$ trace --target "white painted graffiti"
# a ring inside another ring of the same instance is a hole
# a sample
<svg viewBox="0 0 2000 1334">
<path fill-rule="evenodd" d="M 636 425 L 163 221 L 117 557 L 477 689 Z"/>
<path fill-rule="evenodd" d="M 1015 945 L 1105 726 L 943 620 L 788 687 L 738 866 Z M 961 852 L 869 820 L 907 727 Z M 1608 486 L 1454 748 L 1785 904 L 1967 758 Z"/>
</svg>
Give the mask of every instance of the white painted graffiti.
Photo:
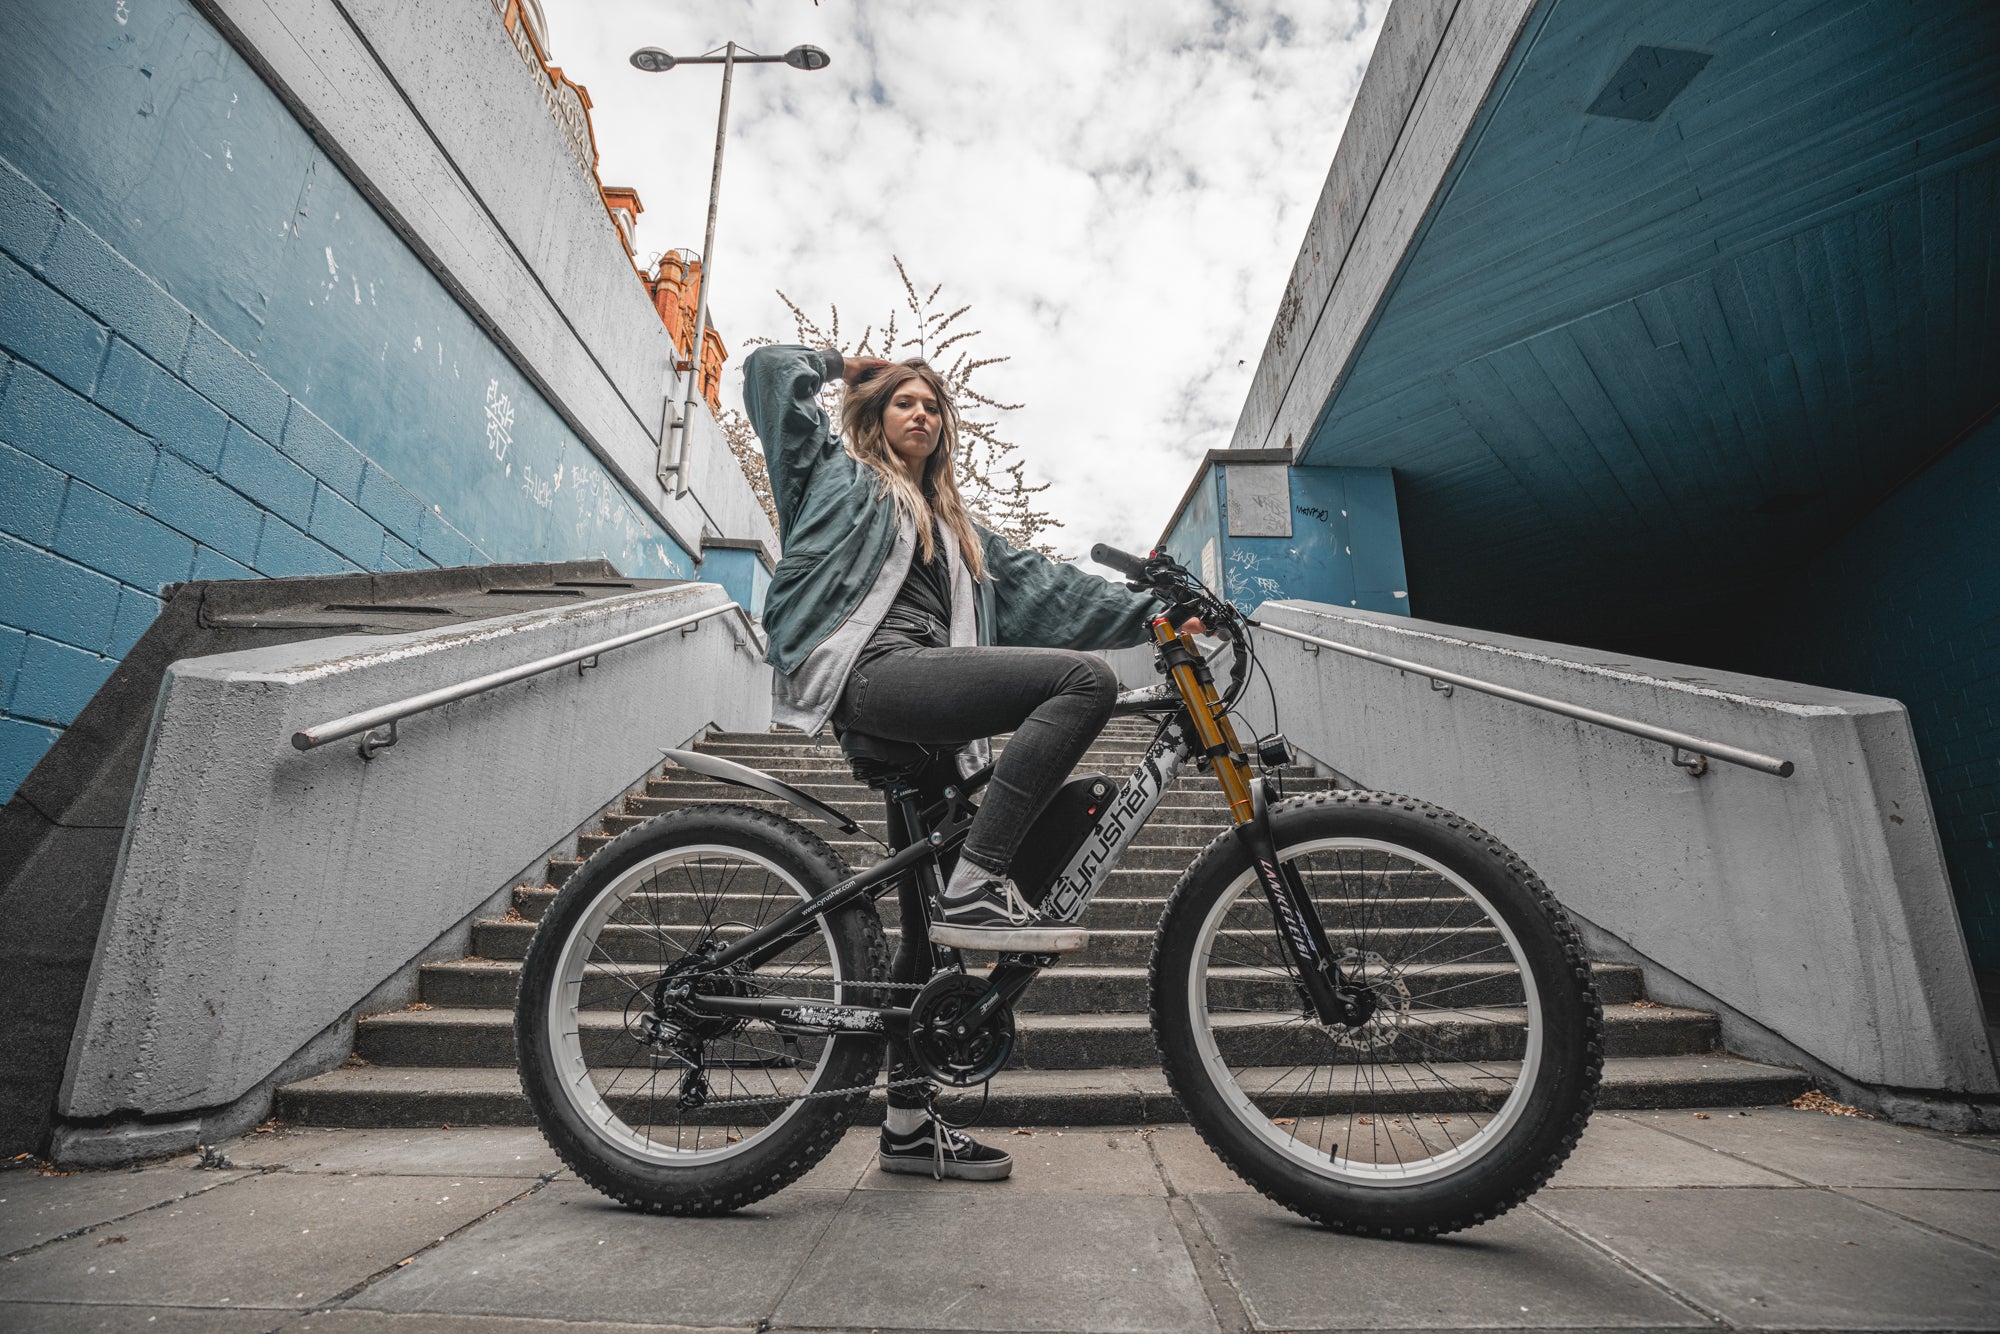
<svg viewBox="0 0 2000 1334">
<path fill-rule="evenodd" d="M 489 380 L 485 396 L 485 431 L 487 446 L 497 461 L 504 461 L 511 443 L 515 414 L 510 398 L 500 389 L 497 379 Z"/>
</svg>

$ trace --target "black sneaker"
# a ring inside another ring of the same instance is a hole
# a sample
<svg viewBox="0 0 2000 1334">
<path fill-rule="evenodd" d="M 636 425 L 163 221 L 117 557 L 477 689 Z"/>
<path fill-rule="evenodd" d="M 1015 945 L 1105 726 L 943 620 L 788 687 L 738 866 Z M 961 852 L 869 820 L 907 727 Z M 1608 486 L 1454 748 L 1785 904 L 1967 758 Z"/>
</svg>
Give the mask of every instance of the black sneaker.
<svg viewBox="0 0 2000 1334">
<path fill-rule="evenodd" d="M 1013 1163 L 1010 1153 L 981 1144 L 966 1134 L 929 1117 L 924 1125 L 906 1135 L 893 1134 L 885 1122 L 880 1133 L 878 1161 L 881 1170 L 889 1173 L 930 1175 L 939 1180 L 950 1179 L 982 1181 L 1000 1180 L 1010 1176 Z"/>
<path fill-rule="evenodd" d="M 1069 953 L 1085 947 L 1088 933 L 1075 925 L 1044 916 L 1026 902 L 1011 879 L 995 878 L 981 880 L 968 895 L 940 900 L 940 917 L 931 925 L 930 936 L 935 943 L 957 948 L 1030 953 Z"/>
</svg>

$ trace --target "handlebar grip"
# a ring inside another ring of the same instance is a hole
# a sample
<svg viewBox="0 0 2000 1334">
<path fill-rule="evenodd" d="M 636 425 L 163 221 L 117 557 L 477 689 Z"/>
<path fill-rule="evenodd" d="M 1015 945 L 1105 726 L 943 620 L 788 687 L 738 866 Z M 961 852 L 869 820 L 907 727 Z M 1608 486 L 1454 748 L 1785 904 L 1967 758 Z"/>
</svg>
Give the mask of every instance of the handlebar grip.
<svg viewBox="0 0 2000 1334">
<path fill-rule="evenodd" d="M 1094 562 L 1107 567 L 1132 580 L 1142 580 L 1146 578 L 1144 563 L 1141 559 L 1100 542 L 1091 548 L 1091 558 Z"/>
</svg>

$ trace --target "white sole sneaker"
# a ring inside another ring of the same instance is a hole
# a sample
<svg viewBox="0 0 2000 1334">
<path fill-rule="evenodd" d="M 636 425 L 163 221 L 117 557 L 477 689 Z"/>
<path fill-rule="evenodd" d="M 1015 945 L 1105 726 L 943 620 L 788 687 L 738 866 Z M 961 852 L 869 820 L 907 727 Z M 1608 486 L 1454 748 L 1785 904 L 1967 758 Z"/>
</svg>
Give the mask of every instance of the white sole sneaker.
<svg viewBox="0 0 2000 1334">
<path fill-rule="evenodd" d="M 964 1162 L 946 1156 L 941 1169 L 944 1179 L 979 1181 L 1003 1180 L 1010 1176 L 1013 1163 L 1011 1156 L 996 1161 L 978 1162 Z M 939 1170 L 936 1158 L 930 1153 L 903 1155 L 878 1151 L 878 1167 L 886 1173 L 935 1177 Z"/>
<path fill-rule="evenodd" d="M 964 926 L 933 922 L 928 931 L 934 943 L 955 948 L 1007 952 L 1060 954 L 1081 950 L 1087 944 L 1088 932 L 1079 927 L 1024 927 Z"/>
</svg>

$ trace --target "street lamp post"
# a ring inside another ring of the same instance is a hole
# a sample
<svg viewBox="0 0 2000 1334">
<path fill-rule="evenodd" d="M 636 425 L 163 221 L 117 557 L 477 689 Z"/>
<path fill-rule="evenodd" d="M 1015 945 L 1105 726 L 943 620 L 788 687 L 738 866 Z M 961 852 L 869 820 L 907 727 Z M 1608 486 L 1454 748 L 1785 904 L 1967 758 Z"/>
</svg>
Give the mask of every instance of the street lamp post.
<svg viewBox="0 0 2000 1334">
<path fill-rule="evenodd" d="M 644 47 L 632 53 L 629 63 L 646 73 L 662 73 L 678 65 L 722 64 L 723 78 L 697 298 L 697 318 L 689 353 L 690 369 L 685 396 L 677 422 L 673 423 L 673 447 L 670 453 L 663 439 L 658 470 L 663 486 L 671 476 L 674 496 L 686 495 L 689 430 L 698 390 L 708 316 L 708 296 L 712 272 L 713 248 L 733 74 L 737 63 L 784 63 L 798 70 L 815 71 L 830 65 L 828 53 L 812 45 L 798 45 L 782 55 L 768 56 L 745 51 L 731 40 L 722 50 L 691 58 L 678 58 L 657 47 Z"/>
</svg>

